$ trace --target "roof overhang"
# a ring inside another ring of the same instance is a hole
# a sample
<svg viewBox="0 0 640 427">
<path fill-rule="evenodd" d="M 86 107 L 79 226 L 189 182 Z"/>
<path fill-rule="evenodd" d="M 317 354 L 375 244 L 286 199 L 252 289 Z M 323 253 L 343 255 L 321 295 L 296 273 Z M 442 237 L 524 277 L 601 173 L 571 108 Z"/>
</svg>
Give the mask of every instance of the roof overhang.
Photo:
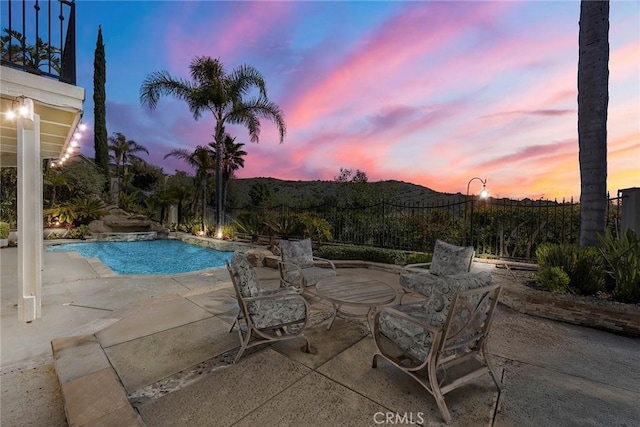
<svg viewBox="0 0 640 427">
<path fill-rule="evenodd" d="M 40 116 L 40 133 L 41 153 L 42 159 L 52 159 L 61 158 L 64 154 L 76 128 L 82 116 L 85 93 L 84 88 L 75 86 L 52 79 L 2 66 L 0 66 L 0 167 L 15 167 L 17 163 L 17 141 L 16 120 L 8 118 L 5 113 L 11 109 L 20 97 L 30 98 L 34 103 L 34 112 Z"/>
</svg>

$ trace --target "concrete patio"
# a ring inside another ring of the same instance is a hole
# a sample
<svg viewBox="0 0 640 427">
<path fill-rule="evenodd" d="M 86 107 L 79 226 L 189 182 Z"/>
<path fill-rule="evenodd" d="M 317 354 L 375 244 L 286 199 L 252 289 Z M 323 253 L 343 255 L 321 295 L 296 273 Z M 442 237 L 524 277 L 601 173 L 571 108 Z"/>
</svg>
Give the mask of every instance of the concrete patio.
<svg viewBox="0 0 640 427">
<path fill-rule="evenodd" d="M 197 273 L 168 276 L 114 276 L 98 262 L 59 252 L 46 252 L 43 279 L 43 318 L 28 324 L 17 322 L 16 248 L 1 250 L 1 339 L 2 391 L 0 405 L 1 426 L 66 426 L 65 410 L 71 425 L 233 426 L 325 426 L 399 424 L 439 425 L 443 422 L 433 398 L 410 378 L 384 361 L 372 370 L 371 361 L 375 346 L 364 323 L 340 316 L 328 332 L 324 324 L 331 307 L 320 300 L 313 301 L 313 325 L 306 333 L 316 351 L 310 354 L 301 352 L 302 339 L 248 350 L 237 365 L 229 365 L 239 346 L 237 332 L 229 333 L 237 307 L 226 269 L 220 268 Z M 524 315 L 499 305 L 489 346 L 503 383 L 499 394 L 488 375 L 445 396 L 453 418 L 452 426 L 637 425 L 640 417 L 640 340 Z M 365 275 L 398 286 L 398 273 L 373 269 L 341 269 L 340 274 Z M 272 286 L 278 286 L 276 269 L 259 268 L 259 277 Z M 510 279 L 494 270 L 495 280 Z"/>
</svg>

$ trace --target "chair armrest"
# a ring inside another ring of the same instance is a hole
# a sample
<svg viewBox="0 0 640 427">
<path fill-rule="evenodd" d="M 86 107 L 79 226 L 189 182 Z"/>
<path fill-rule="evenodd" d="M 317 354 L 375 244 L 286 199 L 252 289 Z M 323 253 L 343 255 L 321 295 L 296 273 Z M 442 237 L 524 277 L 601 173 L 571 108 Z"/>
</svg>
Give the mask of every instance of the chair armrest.
<svg viewBox="0 0 640 427">
<path fill-rule="evenodd" d="M 302 296 L 297 293 L 275 293 L 273 294 L 262 295 L 251 297 L 244 297 L 243 300 L 248 303 L 249 302 L 255 301 L 278 300 L 296 300 L 301 299 L 307 304 L 306 300 Z"/>
<path fill-rule="evenodd" d="M 416 273 L 424 272 L 428 272 L 428 270 L 431 264 L 431 262 L 427 263 L 422 263 L 408 264 L 404 266 L 404 269 L 410 272 L 418 272 Z"/>
<path fill-rule="evenodd" d="M 292 286 L 292 287 L 302 289 L 303 287 L 303 280 L 304 278 L 302 270 L 298 265 L 288 262 L 283 261 L 279 261 L 278 264 L 280 275 L 281 283 L 281 287 Z M 297 275 L 299 283 L 293 283 L 284 276 L 293 274 Z M 285 271 L 288 269 L 290 271 Z"/>
<path fill-rule="evenodd" d="M 328 263 L 333 270 L 336 270 L 336 268 L 334 264 L 331 260 L 314 256 L 313 255 L 313 260 L 316 261 L 321 262 Z"/>
<path fill-rule="evenodd" d="M 410 322 L 415 324 L 427 330 L 435 335 L 442 332 L 442 329 L 414 317 L 408 315 L 391 307 L 384 307 L 377 312 L 375 318 L 376 324 L 380 315 L 384 312 L 386 312 L 394 316 Z"/>
</svg>

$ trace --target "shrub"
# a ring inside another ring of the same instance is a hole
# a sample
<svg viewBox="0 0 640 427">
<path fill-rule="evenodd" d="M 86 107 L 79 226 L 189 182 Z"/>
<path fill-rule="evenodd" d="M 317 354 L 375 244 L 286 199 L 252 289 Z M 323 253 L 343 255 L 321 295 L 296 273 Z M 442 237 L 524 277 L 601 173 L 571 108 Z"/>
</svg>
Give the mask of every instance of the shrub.
<svg viewBox="0 0 640 427">
<path fill-rule="evenodd" d="M 566 272 L 560 267 L 545 267 L 537 272 L 536 277 L 539 285 L 541 289 L 557 294 L 563 294 L 567 292 L 567 288 L 570 282 L 570 279 Z"/>
<path fill-rule="evenodd" d="M 619 239 L 615 238 L 609 229 L 604 236 L 599 235 L 599 239 L 602 244 L 601 253 L 608 266 L 607 273 L 615 280 L 614 297 L 622 301 L 635 303 L 640 301 L 640 238 L 633 229 L 628 229 Z"/>
<path fill-rule="evenodd" d="M 84 240 L 87 235 L 91 234 L 91 231 L 88 225 L 81 225 L 78 227 L 74 228 L 67 233 L 67 238 L 72 239 L 82 239 Z"/>
<path fill-rule="evenodd" d="M 222 226 L 222 239 L 225 240 L 231 240 L 235 239 L 236 235 L 236 231 L 234 226 L 230 225 L 226 225 Z"/>
<path fill-rule="evenodd" d="M 415 253 L 411 253 L 407 254 L 407 264 L 428 263 L 432 261 L 432 254 L 430 253 L 417 252 Z"/>
<path fill-rule="evenodd" d="M 252 242 L 258 242 L 259 236 L 265 229 L 265 224 L 262 218 L 258 214 L 252 213 L 245 213 L 238 216 L 238 219 L 234 223 L 238 230 L 243 233 L 249 235 Z"/>
<path fill-rule="evenodd" d="M 6 222 L 0 222 L 0 239 L 8 239 L 10 231 L 9 224 Z"/>
<path fill-rule="evenodd" d="M 407 256 L 404 251 L 364 246 L 354 246 L 350 245 L 340 246 L 333 246 L 323 245 L 318 250 L 318 256 L 324 258 L 337 260 L 358 260 L 403 265 L 407 263 Z"/>
<path fill-rule="evenodd" d="M 301 215 L 299 219 L 303 227 L 303 233 L 304 237 L 310 237 L 312 240 L 322 242 L 332 240 L 331 227 L 328 221 L 313 213 L 306 213 Z"/>
<path fill-rule="evenodd" d="M 589 247 L 587 248 L 581 248 L 573 245 L 561 244 L 559 245 L 546 243 L 538 246 L 536 250 L 536 257 L 541 270 L 551 267 L 559 267 L 567 274 L 570 280 L 568 290 L 577 294 L 584 295 L 593 295 L 604 288 L 605 279 L 604 266 L 604 261 L 598 249 Z"/>
</svg>

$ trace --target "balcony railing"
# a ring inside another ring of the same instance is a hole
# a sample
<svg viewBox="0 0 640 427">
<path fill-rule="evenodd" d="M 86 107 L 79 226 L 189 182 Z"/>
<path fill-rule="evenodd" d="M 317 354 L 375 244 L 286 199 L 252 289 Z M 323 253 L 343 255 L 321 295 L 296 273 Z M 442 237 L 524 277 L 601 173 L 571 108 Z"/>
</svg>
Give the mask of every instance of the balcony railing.
<svg viewBox="0 0 640 427">
<path fill-rule="evenodd" d="M 67 0 L 29 1 L 23 0 L 4 0 L 0 2 L 2 8 L 0 12 L 2 29 L 0 37 L 1 65 L 52 78 L 75 85 L 76 79 L 75 0 Z"/>
</svg>

